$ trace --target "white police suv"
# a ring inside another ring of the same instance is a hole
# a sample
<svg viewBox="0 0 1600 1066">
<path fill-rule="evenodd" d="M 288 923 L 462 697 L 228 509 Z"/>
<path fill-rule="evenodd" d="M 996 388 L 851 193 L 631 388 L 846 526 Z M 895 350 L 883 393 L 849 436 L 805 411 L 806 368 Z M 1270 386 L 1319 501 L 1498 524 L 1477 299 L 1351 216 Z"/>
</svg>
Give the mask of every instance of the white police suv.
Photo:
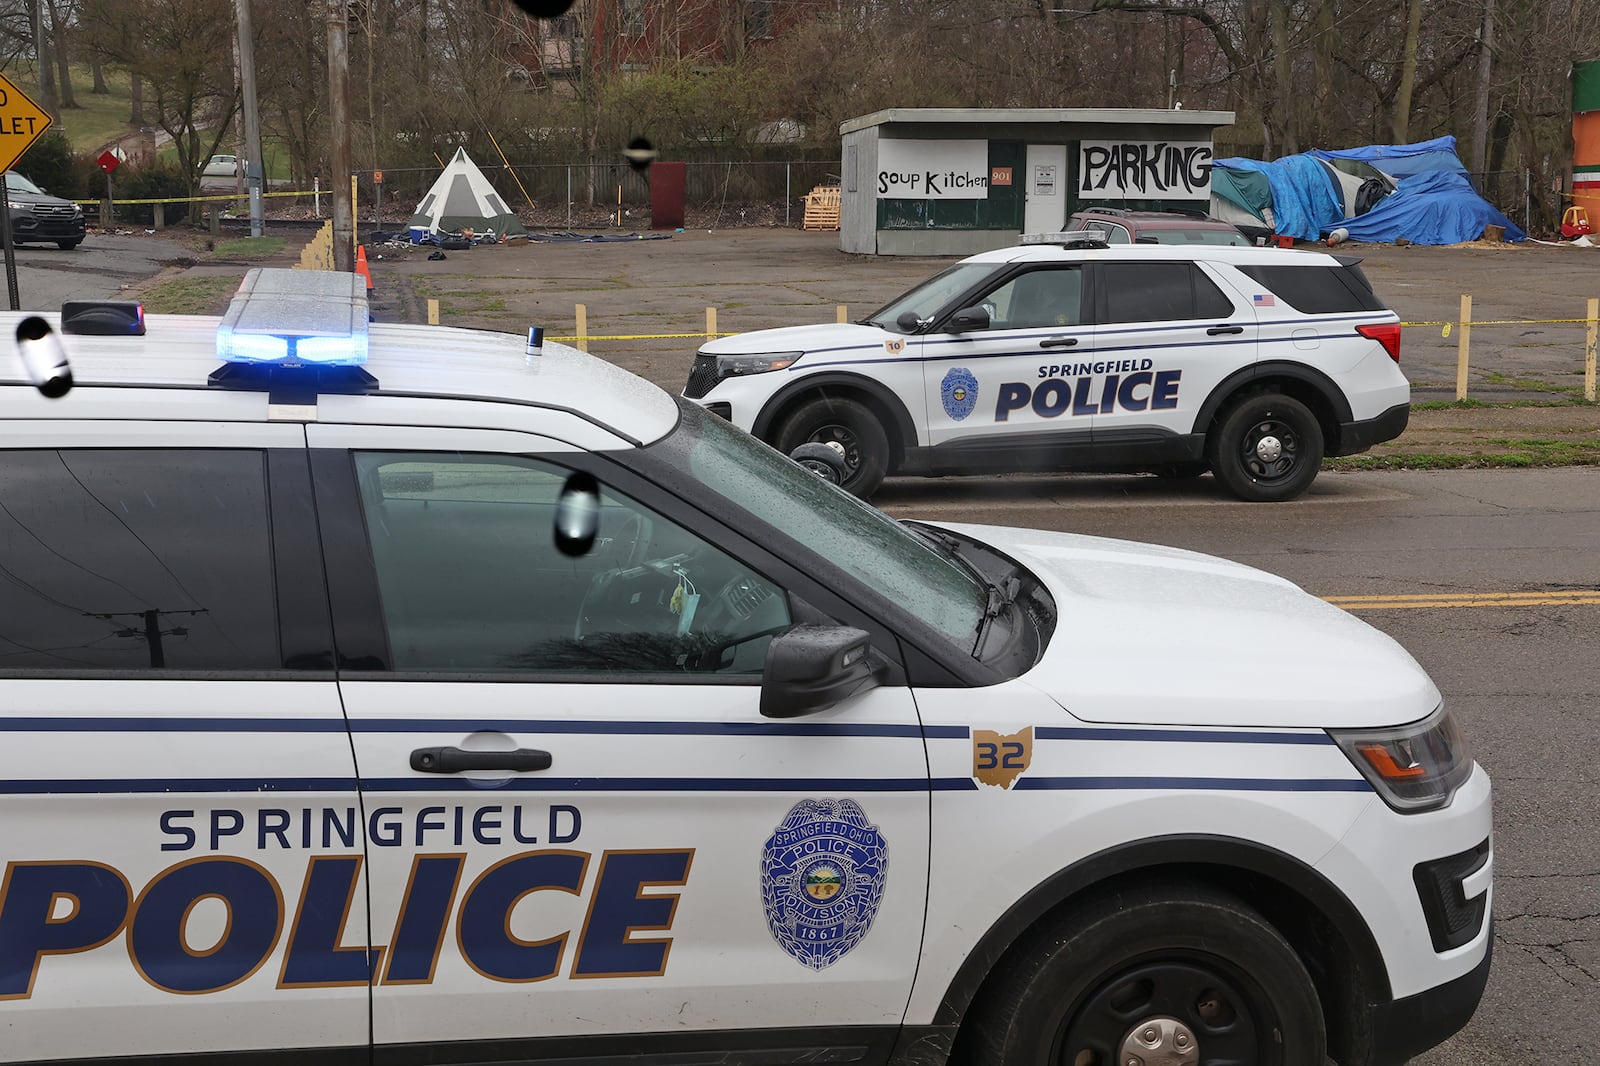
<svg viewBox="0 0 1600 1066">
<path fill-rule="evenodd" d="M 1356 259 L 1322 253 L 1204 245 L 1107 247 L 1080 234 L 1025 236 L 1023 246 L 973 255 L 917 286 L 861 322 L 764 330 L 707 342 L 693 364 L 684 393 L 786 453 L 805 442 L 832 443 L 847 459 L 846 489 L 869 497 L 886 474 L 941 475 L 1035 470 L 1146 471 L 1185 478 L 1209 471 L 1240 500 L 1273 501 L 1293 498 L 1309 488 L 1323 457 L 1353 454 L 1401 434 L 1409 417 L 1409 384 L 1399 369 L 1400 328 L 1397 316 L 1374 294 Z"/>
<path fill-rule="evenodd" d="M 468 1063 L 1261 1064 L 1393 1064 L 1455 1032 L 1475 1010 L 1491 963 L 1491 791 L 1423 670 L 1389 639 L 1275 576 L 1190 552 L 1024 530 L 895 522 L 697 406 L 572 350 L 501 335 L 367 322 L 361 284 L 347 275 L 263 271 L 249 276 L 225 318 L 149 317 L 126 305 L 74 304 L 58 315 L 1 315 L 25 362 L 0 361 L 0 1062 Z"/>
</svg>

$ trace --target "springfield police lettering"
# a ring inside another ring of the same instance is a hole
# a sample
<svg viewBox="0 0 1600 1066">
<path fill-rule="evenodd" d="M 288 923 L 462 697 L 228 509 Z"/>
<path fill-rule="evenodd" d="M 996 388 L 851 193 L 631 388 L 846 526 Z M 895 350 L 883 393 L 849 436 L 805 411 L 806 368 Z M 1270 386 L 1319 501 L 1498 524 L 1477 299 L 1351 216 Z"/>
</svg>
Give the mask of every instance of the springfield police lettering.
<svg viewBox="0 0 1600 1066">
<path fill-rule="evenodd" d="M 1123 411 L 1171 410 L 1178 406 L 1181 370 L 1153 370 L 1153 359 L 1129 359 L 1075 364 L 1043 365 L 1039 367 L 1040 382 L 1032 387 L 1027 382 L 1008 382 L 999 386 L 994 418 L 996 422 L 1007 422 L 1012 413 L 1030 407 L 1039 418 L 1053 418 L 1069 413 L 1074 416 Z M 1075 382 L 1069 384 L 1067 377 L 1075 377 Z"/>
<path fill-rule="evenodd" d="M 283 943 L 278 989 L 432 983 L 453 916 L 456 948 L 469 968 L 487 980 L 522 983 L 557 978 L 646 977 L 664 975 L 673 938 L 639 934 L 671 930 L 680 894 L 664 890 L 686 885 L 695 849 L 607 850 L 600 853 L 549 847 L 499 857 L 466 883 L 467 852 L 434 851 L 415 855 L 387 945 L 346 945 L 349 913 L 361 887 L 362 854 L 312 854 L 292 898 L 264 866 L 240 855 L 200 854 L 168 866 L 137 891 L 121 871 L 99 861 L 10 861 L 0 882 L 0 1001 L 30 998 L 45 956 L 95 951 L 125 933 L 128 957 L 138 975 L 155 988 L 176 994 L 207 994 L 234 987 L 259 971 Z M 550 843 L 571 843 L 581 834 L 582 816 L 575 806 L 552 805 L 543 816 L 514 804 L 426 808 L 407 820 L 394 807 L 373 810 L 366 827 L 374 845 L 436 848 L 535 842 L 536 825 Z M 163 850 L 216 852 L 226 845 L 259 851 L 357 846 L 355 809 L 265 810 L 250 823 L 238 810 L 167 811 L 158 820 Z M 581 926 L 531 943 L 513 936 L 510 915 L 519 902 L 546 890 L 581 896 L 588 885 L 589 904 Z M 195 946 L 187 939 L 192 911 L 221 904 L 227 920 L 216 944 Z M 574 931 L 577 935 L 569 966 L 563 966 Z"/>
</svg>

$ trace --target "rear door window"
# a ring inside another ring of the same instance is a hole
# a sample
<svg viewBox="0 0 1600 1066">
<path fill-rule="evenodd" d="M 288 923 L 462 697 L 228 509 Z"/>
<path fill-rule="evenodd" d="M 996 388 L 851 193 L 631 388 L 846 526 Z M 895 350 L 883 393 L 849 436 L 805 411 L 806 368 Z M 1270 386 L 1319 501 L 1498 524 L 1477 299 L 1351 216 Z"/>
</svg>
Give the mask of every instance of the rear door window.
<svg viewBox="0 0 1600 1066">
<path fill-rule="evenodd" d="M 1146 263 L 1109 263 L 1100 267 L 1102 283 L 1105 291 L 1108 323 L 1180 321 L 1202 318 L 1226 318 L 1234 315 L 1234 304 L 1205 274 L 1192 264 L 1179 262 Z"/>
<path fill-rule="evenodd" d="M 261 670 L 281 667 L 271 549 L 265 452 L 249 450 L 153 449 L 86 450 L 8 450 L 0 463 L 0 670 Z"/>
</svg>

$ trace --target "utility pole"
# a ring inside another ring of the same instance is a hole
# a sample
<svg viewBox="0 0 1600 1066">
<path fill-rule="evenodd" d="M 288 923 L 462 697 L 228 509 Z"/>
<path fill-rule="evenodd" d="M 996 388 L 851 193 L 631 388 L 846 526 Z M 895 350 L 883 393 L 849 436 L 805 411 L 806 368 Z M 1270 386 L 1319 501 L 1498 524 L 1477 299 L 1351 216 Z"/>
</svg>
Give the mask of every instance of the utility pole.
<svg viewBox="0 0 1600 1066">
<path fill-rule="evenodd" d="M 351 158 L 348 99 L 348 20 L 345 0 L 327 0 L 329 88 L 331 128 L 331 186 L 334 264 L 336 270 L 353 271 L 355 266 L 353 205 L 351 198 Z"/>
<path fill-rule="evenodd" d="M 263 236 L 263 194 L 265 182 L 256 89 L 250 5 L 251 0 L 236 0 L 239 64 L 246 147 L 245 155 L 246 161 L 245 175 L 249 191 L 249 205 L 252 237 Z"/>
<path fill-rule="evenodd" d="M 1489 118 L 1488 114 L 1494 43 L 1495 0 L 1484 0 L 1482 20 L 1478 43 L 1479 49 L 1474 109 L 1472 156 L 1472 168 L 1479 177 L 1480 193 L 1488 193 L 1482 186 L 1486 183 L 1488 160 L 1487 148 Z"/>
</svg>

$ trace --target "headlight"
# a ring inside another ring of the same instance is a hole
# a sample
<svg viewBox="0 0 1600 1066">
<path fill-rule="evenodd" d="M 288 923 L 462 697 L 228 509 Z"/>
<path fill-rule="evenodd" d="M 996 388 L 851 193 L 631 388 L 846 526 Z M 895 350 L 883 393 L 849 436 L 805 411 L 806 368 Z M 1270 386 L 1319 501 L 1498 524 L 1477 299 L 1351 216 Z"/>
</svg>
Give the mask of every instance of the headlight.
<svg viewBox="0 0 1600 1066">
<path fill-rule="evenodd" d="M 25 202 L 8 201 L 8 207 L 12 210 L 16 210 L 25 211 L 30 209 L 30 205 Z"/>
<path fill-rule="evenodd" d="M 73 218 L 81 217 L 84 213 L 82 206 L 78 204 L 74 204 Z"/>
<path fill-rule="evenodd" d="M 780 353 L 745 355 L 717 355 L 718 372 L 720 377 L 739 376 L 763 373 L 787 368 L 799 359 L 804 352 L 786 352 Z"/>
<path fill-rule="evenodd" d="M 1471 774 L 1473 762 L 1452 716 L 1442 706 L 1424 720 L 1405 726 L 1378 730 L 1334 730 L 1329 733 L 1388 804 L 1400 813 L 1415 813 L 1447 806 L 1457 789 Z"/>
</svg>

